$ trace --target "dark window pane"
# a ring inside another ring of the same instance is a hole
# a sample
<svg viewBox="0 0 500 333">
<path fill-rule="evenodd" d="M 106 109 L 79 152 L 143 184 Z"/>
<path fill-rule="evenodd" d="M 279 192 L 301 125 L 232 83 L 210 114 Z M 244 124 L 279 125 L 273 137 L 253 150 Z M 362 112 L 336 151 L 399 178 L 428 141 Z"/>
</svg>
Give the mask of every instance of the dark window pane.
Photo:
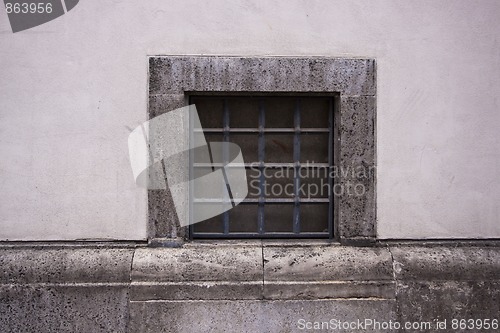
<svg viewBox="0 0 500 333">
<path fill-rule="evenodd" d="M 221 133 L 205 133 L 205 139 L 207 143 L 212 142 L 223 142 L 224 140 L 222 131 Z"/>
<path fill-rule="evenodd" d="M 259 198 L 261 192 L 263 193 L 263 191 L 261 191 L 260 183 L 260 175 L 261 173 L 259 169 L 255 167 L 251 167 L 253 168 L 248 168 L 246 171 L 247 182 L 248 188 L 248 193 L 247 198 Z"/>
<path fill-rule="evenodd" d="M 303 98 L 301 101 L 301 128 L 328 128 L 329 122 L 329 98 Z"/>
<path fill-rule="evenodd" d="M 244 161 L 247 165 L 246 170 L 248 190 L 247 200 L 225 213 L 229 220 L 229 233 L 223 237 L 269 237 L 274 233 L 285 233 L 294 238 L 293 225 L 296 193 L 301 199 L 312 199 L 318 202 L 302 202 L 297 206 L 300 219 L 300 232 L 328 232 L 329 220 L 329 179 L 328 168 L 304 166 L 296 173 L 294 167 L 294 150 L 299 149 L 300 162 L 312 164 L 318 163 L 327 164 L 329 160 L 329 135 L 328 131 L 331 108 L 333 101 L 330 97 L 262 96 L 233 96 L 221 97 L 193 96 L 189 103 L 195 103 L 204 129 L 212 129 L 205 132 L 206 142 L 221 142 L 227 140 L 238 145 L 242 151 Z M 193 237 L 203 237 L 202 233 L 219 233 L 222 237 L 224 228 L 223 218 L 223 214 L 192 226 Z M 196 178 L 212 172 L 211 166 L 202 166 L 198 163 L 208 163 L 207 151 L 202 150 L 195 154 L 193 161 L 199 165 L 194 165 L 192 171 Z M 225 191 L 224 186 L 216 190 L 209 184 L 201 185 L 192 192 L 196 198 L 212 197 L 215 190 Z M 259 147 L 259 131 L 261 110 L 263 110 L 265 130 L 263 145 Z M 259 235 L 259 212 L 264 212 L 264 234 Z M 223 121 L 225 107 L 228 113 L 229 132 L 224 134 Z M 264 169 L 259 169 L 259 148 L 264 156 Z M 262 195 L 267 201 L 260 208 L 257 200 Z M 300 123 L 296 124 L 296 112 L 300 108 Z M 305 131 L 294 133 L 295 124 Z M 322 132 L 307 132 L 308 129 L 318 129 Z M 260 172 L 264 172 L 264 183 L 261 182 Z M 298 188 L 295 176 L 299 177 Z M 287 165 L 268 165 L 282 163 Z"/>
<path fill-rule="evenodd" d="M 302 198 L 327 198 L 330 190 L 328 179 L 328 168 L 302 168 L 300 172 L 300 184 L 301 184 L 300 188 L 301 190 L 299 194 Z"/>
<path fill-rule="evenodd" d="M 229 211 L 229 222 L 230 220 L 229 228 L 229 232 L 250 232 L 248 233 L 256 232 L 257 228 L 258 214 L 258 204 L 240 204 Z"/>
<path fill-rule="evenodd" d="M 294 128 L 294 113 L 296 102 L 296 98 L 269 98 L 265 100 L 265 124 L 266 128 Z"/>
<path fill-rule="evenodd" d="M 193 97 L 190 103 L 195 104 L 197 109 L 201 124 L 203 128 L 223 128 L 223 98 L 208 98 L 198 97 L 200 98 Z"/>
<path fill-rule="evenodd" d="M 329 207 L 328 203 L 324 204 L 301 204 L 300 209 L 301 232 L 328 232 L 328 211 Z"/>
<path fill-rule="evenodd" d="M 293 230 L 293 214 L 294 204 L 266 204 L 264 208 L 265 224 L 264 228 L 266 232 L 289 232 Z"/>
<path fill-rule="evenodd" d="M 254 98 L 231 98 L 227 100 L 230 116 L 230 124 L 229 124 L 231 128 L 258 128 L 259 104 L 258 99 Z"/>
<path fill-rule="evenodd" d="M 293 146 L 294 138 L 293 134 L 265 134 L 265 161 L 269 163 L 293 163 Z"/>
<path fill-rule="evenodd" d="M 312 163 L 328 163 L 328 134 L 317 134 L 303 133 L 301 136 L 301 152 L 300 161 L 303 163 L 307 162 Z"/>
<path fill-rule="evenodd" d="M 294 169 L 285 167 L 271 168 L 267 167 L 263 173 L 265 182 L 264 193 L 266 198 L 294 198 Z"/>
<path fill-rule="evenodd" d="M 223 231 L 223 214 L 221 214 L 201 222 L 192 225 L 192 228 L 193 232 L 197 232 L 218 233 L 222 233 Z"/>
<path fill-rule="evenodd" d="M 212 180 L 208 177 L 202 177 L 209 174 L 213 171 L 211 167 L 193 167 L 193 178 L 197 180 L 196 186 L 192 186 L 192 191 L 194 198 L 211 198 L 214 194 L 214 190 L 212 185 Z M 221 189 L 217 189 L 217 193 L 222 197 L 223 193 L 223 189 L 221 185 Z"/>
<path fill-rule="evenodd" d="M 241 149 L 244 162 L 247 163 L 258 162 L 258 140 L 256 135 L 248 134 L 235 133 L 231 133 L 229 137 L 229 141 L 238 145 Z"/>
</svg>

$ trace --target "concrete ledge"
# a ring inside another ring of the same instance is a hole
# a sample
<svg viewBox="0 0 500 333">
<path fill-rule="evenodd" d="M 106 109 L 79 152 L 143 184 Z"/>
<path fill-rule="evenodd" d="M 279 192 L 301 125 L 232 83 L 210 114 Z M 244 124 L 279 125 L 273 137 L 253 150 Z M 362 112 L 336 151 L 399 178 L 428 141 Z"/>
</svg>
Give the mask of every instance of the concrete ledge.
<svg viewBox="0 0 500 333">
<path fill-rule="evenodd" d="M 391 246 L 391 251 L 394 258 L 394 271 L 395 275 L 398 280 L 432 280 L 475 281 L 500 280 L 500 247 L 479 247 L 462 246 L 458 247 L 434 246 L 396 245 L 398 246 Z"/>
<path fill-rule="evenodd" d="M 133 282 L 148 281 L 164 282 L 169 281 L 249 281 L 262 280 L 262 251 L 260 246 L 251 246 L 215 247 L 205 246 L 201 247 L 165 248 L 142 248 L 136 250 L 132 270 L 132 278 Z"/>
<path fill-rule="evenodd" d="M 150 282 L 132 282 L 130 292 L 130 297 L 132 301 L 167 300 L 254 300 L 263 298 L 263 286 L 262 281 L 219 281 L 215 282 L 211 281 L 195 282 Z"/>
<path fill-rule="evenodd" d="M 126 333 L 129 320 L 129 306 L 128 287 L 124 285 L 93 284 L 76 285 L 18 284 L 0 284 L 0 332 L 5 333 L 38 333 L 65 332 L 69 333 L 82 332 L 89 332 L 96 333 L 105 332 Z"/>
<path fill-rule="evenodd" d="M 317 300 L 269 301 L 169 301 L 147 302 L 131 302 L 130 306 L 131 326 L 131 332 L 151 333 L 166 332 L 184 332 L 188 333 L 197 332 L 216 333 L 227 332 L 250 333 L 305 332 L 299 326 L 301 318 L 304 322 L 327 322 L 334 318 L 343 321 L 354 321 L 360 318 L 376 318 L 381 321 L 396 320 L 396 302 L 392 300 L 352 300 Z M 356 330 L 355 332 L 396 332 L 389 330 Z M 340 330 L 340 332 L 354 332 L 346 330 Z M 324 332 L 328 330 L 312 330 Z"/>
<path fill-rule="evenodd" d="M 2 268 L 0 275 L 0 332 L 127 332 L 129 300 L 130 270 L 134 251 L 133 247 L 119 248 L 69 246 L 52 246 L 28 248 L 24 244 L 20 247 L 12 246 L 0 249 L 0 264 Z"/>
<path fill-rule="evenodd" d="M 393 281 L 391 254 L 387 248 L 359 248 L 336 246 L 312 246 L 308 247 L 264 247 L 264 299 L 306 299 L 339 298 L 395 298 L 395 285 Z"/>
<path fill-rule="evenodd" d="M 58 248 L 23 248 L 0 248 L 0 265 L 2 269 L 0 276 L 0 283 L 5 284 L 59 283 L 114 283 L 121 282 L 130 283 L 130 270 L 134 248 L 97 248 L 93 247 L 85 248 L 76 247 Z"/>
<path fill-rule="evenodd" d="M 303 299 L 307 300 L 316 299 L 350 299 L 354 298 L 389 299 L 395 299 L 396 289 L 396 284 L 393 282 L 367 281 L 296 281 L 292 282 L 286 281 L 273 281 L 269 282 L 265 282 L 263 294 L 264 299 L 279 300 L 292 300 Z"/>
<path fill-rule="evenodd" d="M 252 332 L 297 332 L 299 318 L 307 321 L 352 320 L 369 318 L 402 322 L 500 317 L 500 243 L 480 246 L 401 244 L 394 243 L 380 244 L 376 247 L 350 247 L 312 243 L 299 245 L 258 242 L 240 244 L 228 242 L 211 244 L 189 243 L 180 248 L 54 247 L 0 247 L 0 258 L 3 269 L 0 274 L 0 332 Z M 455 332 L 449 328 L 439 332 Z"/>
<path fill-rule="evenodd" d="M 308 247 L 283 248 L 279 247 L 264 247 L 264 281 L 378 281 L 382 280 L 389 281 L 393 280 L 391 254 L 387 248 L 361 248 L 337 246 L 312 246 Z"/>
<path fill-rule="evenodd" d="M 451 323 L 451 319 L 483 319 L 487 318 L 500 320 L 500 281 L 479 281 L 402 281 L 398 282 L 398 316 L 401 321 L 417 321 L 435 319 L 444 320 L 448 320 L 448 329 L 444 332 L 452 332 L 454 333 L 460 330 L 452 330 Z M 469 332 L 496 332 L 499 330 L 469 330 Z"/>
<path fill-rule="evenodd" d="M 182 299 L 262 299 L 262 250 L 260 246 L 239 245 L 241 246 L 209 246 L 174 248 L 144 248 L 136 250 L 132 271 L 131 300 Z"/>
</svg>

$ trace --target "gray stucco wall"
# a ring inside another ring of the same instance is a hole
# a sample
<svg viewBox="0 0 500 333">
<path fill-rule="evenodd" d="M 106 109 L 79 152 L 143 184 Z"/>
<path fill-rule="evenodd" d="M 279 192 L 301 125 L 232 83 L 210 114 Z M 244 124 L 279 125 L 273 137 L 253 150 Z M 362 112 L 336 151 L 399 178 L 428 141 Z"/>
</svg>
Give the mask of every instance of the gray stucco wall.
<svg viewBox="0 0 500 333">
<path fill-rule="evenodd" d="M 500 163 L 498 134 L 500 75 L 500 44 L 498 40 L 500 4 L 497 0 L 401 1 L 397 0 L 335 1 L 201 1 L 197 0 L 124 2 L 88 0 L 82 1 L 66 15 L 30 30 L 12 34 L 5 10 L 0 10 L 0 154 L 0 240 L 12 240 L 145 239 L 147 235 L 147 192 L 135 186 L 129 164 L 127 146 L 128 131 L 148 119 L 148 55 L 294 56 L 357 57 L 377 59 L 377 192 L 378 236 L 382 238 L 471 238 L 500 237 L 498 200 L 500 187 L 496 180 Z"/>
</svg>

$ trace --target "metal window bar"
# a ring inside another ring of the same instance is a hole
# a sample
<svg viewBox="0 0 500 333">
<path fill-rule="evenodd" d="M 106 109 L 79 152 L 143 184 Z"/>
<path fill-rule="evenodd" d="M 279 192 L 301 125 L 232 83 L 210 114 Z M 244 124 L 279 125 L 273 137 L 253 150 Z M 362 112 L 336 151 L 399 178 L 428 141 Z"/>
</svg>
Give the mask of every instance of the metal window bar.
<svg viewBox="0 0 500 333">
<path fill-rule="evenodd" d="M 333 114 L 334 110 L 333 98 L 328 98 L 328 128 L 301 128 L 301 112 L 302 98 L 296 98 L 293 114 L 294 128 L 266 128 L 265 115 L 273 110 L 266 110 L 265 103 L 265 98 L 260 98 L 258 105 L 258 128 L 230 128 L 230 112 L 228 99 L 237 97 L 231 97 L 211 96 L 223 100 L 222 128 L 203 128 L 204 133 L 221 133 L 225 142 L 230 142 L 230 133 L 242 133 L 255 134 L 258 141 L 258 161 L 247 161 L 243 165 L 246 169 L 258 166 L 260 173 L 259 182 L 260 194 L 258 198 L 246 198 L 240 205 L 257 205 L 257 229 L 253 232 L 230 232 L 230 216 L 228 211 L 221 214 L 223 226 L 222 232 L 196 232 L 195 224 L 190 226 L 190 237 L 195 238 L 281 238 L 333 238 L 333 220 L 334 210 L 332 189 L 333 179 L 328 176 L 329 193 L 327 198 L 301 198 L 299 194 L 300 182 L 300 168 L 328 168 L 333 165 L 333 156 L 334 144 L 333 140 L 334 120 Z M 293 169 L 294 198 L 266 198 L 264 194 L 264 168 L 278 168 L 284 167 Z M 293 133 L 293 163 L 265 163 L 265 133 Z M 300 160 L 301 140 L 301 134 L 320 133 L 328 134 L 328 163 L 307 163 L 301 164 Z M 302 232 L 301 217 L 301 204 L 328 204 L 328 232 Z M 281 204 L 293 204 L 293 216 L 292 231 L 274 232 L 266 231 L 265 224 L 265 209 L 266 205 Z M 203 163 L 190 163 L 190 169 L 198 167 L 209 166 Z M 209 199 L 196 198 L 193 202 L 216 202 Z M 224 151 L 224 162 L 227 163 L 227 155 Z M 202 131 L 196 128 L 194 132 Z M 220 165 L 210 165 L 215 168 Z"/>
<path fill-rule="evenodd" d="M 188 144 L 189 150 L 189 163 L 188 161 L 189 169 L 189 179 L 194 179 L 194 152 L 193 148 L 194 138 L 195 132 L 193 131 L 194 125 L 194 120 L 190 113 L 188 114 L 189 130 L 189 140 Z M 191 200 L 194 196 L 195 191 L 193 182 L 190 182 L 190 185 L 188 187 L 188 216 L 189 222 L 193 221 L 193 200 Z M 193 232 L 192 225 L 190 222 L 189 229 L 191 235 Z M 212 162 L 212 158 L 210 153 L 210 162 Z M 209 150 L 210 152 L 210 147 Z"/>
<path fill-rule="evenodd" d="M 326 168 L 330 167 L 328 163 L 301 163 L 299 168 L 311 168 L 315 169 Z M 265 163 L 265 166 L 271 168 L 295 168 L 296 163 Z M 257 168 L 261 166 L 259 161 L 258 164 L 252 163 L 234 163 L 229 165 L 225 167 L 234 167 Z M 221 163 L 193 163 L 193 167 L 213 167 L 220 168 L 225 164 Z"/>
<path fill-rule="evenodd" d="M 294 138 L 293 157 L 295 166 L 294 167 L 294 198 L 293 223 L 293 232 L 296 234 L 300 233 L 300 196 L 299 192 L 300 186 L 300 179 L 299 175 L 300 167 L 300 148 L 301 144 L 300 135 L 300 109 L 301 103 L 300 99 L 297 98 L 294 113 L 294 127 L 295 129 Z"/>
<path fill-rule="evenodd" d="M 334 138 L 333 137 L 334 125 L 333 120 L 334 114 L 333 101 L 331 97 L 328 102 L 328 127 L 329 131 L 328 140 L 328 165 L 333 167 Z M 329 238 L 332 239 L 333 237 L 333 222 L 334 210 L 333 199 L 334 201 L 333 192 L 333 178 L 329 176 L 328 179 L 329 188 L 328 197 L 329 202 L 328 217 L 328 228 Z"/>
<path fill-rule="evenodd" d="M 297 130 L 294 128 L 266 128 L 262 129 L 258 128 L 232 128 L 228 129 L 228 132 L 233 133 L 258 133 L 262 132 L 267 133 L 295 133 Z M 328 133 L 330 128 L 303 128 L 298 132 L 305 133 Z M 224 128 L 207 128 L 202 130 L 200 129 L 195 129 L 195 132 L 214 133 L 219 133 L 224 131 Z"/>
<path fill-rule="evenodd" d="M 264 210 L 265 198 L 263 189 L 265 180 L 264 173 L 265 144 L 265 110 L 264 103 L 261 99 L 259 102 L 259 137 L 258 148 L 259 170 L 260 171 L 259 178 L 259 186 L 260 190 L 258 202 L 258 231 L 259 235 L 263 235 L 265 231 L 264 224 L 264 218 L 265 214 Z"/>
<path fill-rule="evenodd" d="M 302 198 L 298 199 L 292 198 L 262 198 L 258 198 L 247 198 L 241 203 L 245 204 L 260 203 L 260 202 L 264 203 L 294 203 L 298 202 L 303 203 L 328 203 L 330 198 Z M 196 198 L 192 201 L 198 203 L 219 203 L 222 201 L 218 199 L 211 199 Z"/>
<path fill-rule="evenodd" d="M 230 121 L 229 110 L 228 106 L 227 99 L 224 99 L 223 114 L 223 126 L 224 130 L 223 135 L 223 142 L 229 142 L 229 135 Z M 223 231 L 224 235 L 229 235 L 229 211 L 225 211 L 223 214 Z M 224 167 L 222 167 L 221 170 L 224 176 L 225 183 L 224 186 L 226 187 L 230 196 L 230 189 L 227 176 Z M 226 146 L 224 146 L 223 153 L 223 160 L 225 166 L 229 161 L 228 152 Z M 233 199 L 229 198 L 225 197 L 225 199 Z"/>
</svg>

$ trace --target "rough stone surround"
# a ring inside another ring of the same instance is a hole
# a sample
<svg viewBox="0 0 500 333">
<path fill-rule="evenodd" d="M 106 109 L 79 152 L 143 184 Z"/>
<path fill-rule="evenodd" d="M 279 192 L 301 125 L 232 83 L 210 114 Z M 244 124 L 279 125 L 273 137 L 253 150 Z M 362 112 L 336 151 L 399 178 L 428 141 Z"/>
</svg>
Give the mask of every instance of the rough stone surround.
<svg viewBox="0 0 500 333">
<path fill-rule="evenodd" d="M 365 195 L 359 196 L 343 194 L 339 196 L 335 211 L 335 230 L 334 235 L 337 241 L 346 244 L 375 242 L 376 233 L 375 194 L 375 132 L 376 110 L 376 68 L 374 59 L 313 57 L 235 57 L 213 56 L 151 56 L 149 60 L 149 119 L 169 111 L 187 105 L 187 95 L 195 93 L 270 93 L 323 94 L 336 96 L 336 119 L 338 130 L 334 137 L 339 144 L 338 154 L 335 158 L 335 165 L 343 170 L 353 170 L 358 167 L 367 170 L 366 176 L 359 179 L 357 174 L 350 172 L 340 177 L 339 182 L 341 186 L 351 183 L 362 182 L 366 191 Z M 166 190 L 149 190 L 149 238 L 154 243 L 169 243 L 171 239 L 185 240 L 188 236 L 188 230 L 179 226 L 170 191 Z M 180 137 L 185 137 L 182 128 L 171 129 Z"/>
</svg>

